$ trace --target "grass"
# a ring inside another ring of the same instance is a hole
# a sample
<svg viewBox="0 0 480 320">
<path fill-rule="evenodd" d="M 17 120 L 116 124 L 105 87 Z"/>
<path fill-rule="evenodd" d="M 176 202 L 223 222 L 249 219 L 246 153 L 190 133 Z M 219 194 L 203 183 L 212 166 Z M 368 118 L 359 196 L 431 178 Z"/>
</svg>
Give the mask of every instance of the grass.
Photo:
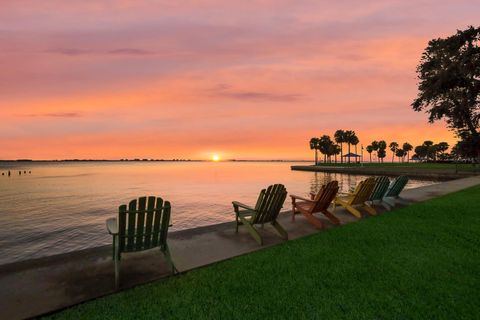
<svg viewBox="0 0 480 320">
<path fill-rule="evenodd" d="M 296 319 L 343 319 L 471 319 L 479 317 L 480 309 L 480 186 L 462 191 L 337 228 L 190 272 L 182 275 L 146 285 L 80 305 L 51 316 L 55 319 L 129 319 L 134 318 L 157 319 L 261 319 L 291 318 Z"/>
<path fill-rule="evenodd" d="M 462 171 L 479 171 L 480 169 L 477 165 L 468 164 L 462 163 L 463 164 L 445 163 L 416 163 L 412 162 L 408 163 L 397 163 L 387 162 L 383 163 L 373 162 L 367 162 L 363 164 L 363 167 L 368 168 L 379 168 L 393 170 L 413 169 L 424 170 L 433 170 L 455 172 L 455 170 Z M 360 167 L 360 164 L 354 163 L 342 163 L 321 163 L 316 166 L 323 167 Z"/>
</svg>

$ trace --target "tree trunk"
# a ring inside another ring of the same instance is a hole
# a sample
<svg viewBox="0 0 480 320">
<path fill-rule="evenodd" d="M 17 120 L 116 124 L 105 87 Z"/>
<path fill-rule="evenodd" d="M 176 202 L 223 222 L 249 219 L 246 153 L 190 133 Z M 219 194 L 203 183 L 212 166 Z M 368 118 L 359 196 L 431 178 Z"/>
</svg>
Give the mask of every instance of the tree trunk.
<svg viewBox="0 0 480 320">
<path fill-rule="evenodd" d="M 340 149 L 341 158 L 341 162 L 343 165 L 343 143 L 342 142 L 340 143 L 341 151 Z"/>
<path fill-rule="evenodd" d="M 315 165 L 318 165 L 318 151 L 319 150 L 315 149 Z"/>
<path fill-rule="evenodd" d="M 349 155 L 348 159 L 348 163 L 350 163 L 350 151 L 351 153 L 350 148 L 350 143 L 348 143 L 348 155 Z"/>
</svg>

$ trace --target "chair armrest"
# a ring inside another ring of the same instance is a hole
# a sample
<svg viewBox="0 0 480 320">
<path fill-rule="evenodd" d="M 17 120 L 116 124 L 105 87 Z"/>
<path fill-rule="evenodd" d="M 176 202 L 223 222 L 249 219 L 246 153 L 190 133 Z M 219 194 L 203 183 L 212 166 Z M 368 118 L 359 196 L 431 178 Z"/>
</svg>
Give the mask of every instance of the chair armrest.
<svg viewBox="0 0 480 320">
<path fill-rule="evenodd" d="M 240 207 L 248 210 L 255 211 L 255 209 L 249 206 L 236 201 L 233 201 L 232 203 L 234 207 Z"/>
<path fill-rule="evenodd" d="M 117 219 L 115 218 L 110 218 L 106 220 L 106 224 L 108 232 L 112 235 L 117 235 L 118 233 L 118 228 Z"/>
<path fill-rule="evenodd" d="M 299 196 L 291 194 L 290 193 L 290 197 L 293 199 L 297 199 L 309 202 L 316 202 L 313 200 L 309 199 Z"/>
</svg>

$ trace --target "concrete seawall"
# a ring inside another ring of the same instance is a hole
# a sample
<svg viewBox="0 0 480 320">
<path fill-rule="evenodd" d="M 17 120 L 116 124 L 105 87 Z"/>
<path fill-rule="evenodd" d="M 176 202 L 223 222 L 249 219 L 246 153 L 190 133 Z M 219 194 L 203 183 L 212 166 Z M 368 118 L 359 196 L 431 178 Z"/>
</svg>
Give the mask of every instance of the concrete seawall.
<svg viewBox="0 0 480 320">
<path fill-rule="evenodd" d="M 444 181 L 463 178 L 478 175 L 480 173 L 470 172 L 458 172 L 452 171 L 431 169 L 409 168 L 394 167 L 390 168 L 379 168 L 357 167 L 328 167 L 308 165 L 297 165 L 291 166 L 291 170 L 315 172 L 336 173 L 354 174 L 363 175 L 382 175 L 394 177 L 394 176 L 405 175 L 410 178 L 427 179 L 440 180 Z"/>
</svg>

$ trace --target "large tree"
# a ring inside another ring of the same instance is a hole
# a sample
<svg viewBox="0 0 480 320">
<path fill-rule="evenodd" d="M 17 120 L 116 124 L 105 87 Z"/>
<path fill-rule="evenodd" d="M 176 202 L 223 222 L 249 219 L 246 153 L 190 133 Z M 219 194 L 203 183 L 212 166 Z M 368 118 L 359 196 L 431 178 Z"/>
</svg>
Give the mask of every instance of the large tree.
<svg viewBox="0 0 480 320">
<path fill-rule="evenodd" d="M 417 98 L 413 101 L 412 106 L 415 111 L 425 110 L 429 115 L 429 121 L 433 122 L 441 119 L 445 119 L 449 127 L 455 131 L 459 137 L 466 141 L 470 141 L 474 144 L 479 141 L 480 109 L 480 27 L 476 28 L 472 26 L 464 30 L 458 30 L 456 34 L 444 39 L 440 38 L 431 40 L 422 55 L 421 61 L 417 68 L 417 73 L 419 81 L 418 87 L 419 91 Z M 478 143 L 472 147 L 476 150 L 477 158 L 480 154 L 480 147 Z"/>
</svg>

